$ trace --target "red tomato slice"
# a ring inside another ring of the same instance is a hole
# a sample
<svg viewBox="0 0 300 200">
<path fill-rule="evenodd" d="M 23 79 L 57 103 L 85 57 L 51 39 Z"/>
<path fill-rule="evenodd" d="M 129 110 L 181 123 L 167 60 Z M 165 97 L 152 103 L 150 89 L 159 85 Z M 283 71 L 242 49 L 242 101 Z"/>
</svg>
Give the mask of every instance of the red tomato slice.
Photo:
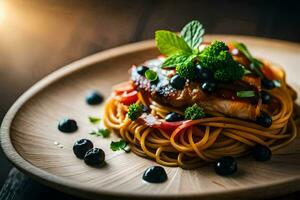
<svg viewBox="0 0 300 200">
<path fill-rule="evenodd" d="M 128 93 L 129 92 L 124 92 L 120 97 L 120 102 L 126 105 L 129 105 L 136 102 L 138 99 L 138 94 L 137 96 L 138 92 L 134 90 L 132 91 Z"/>
<path fill-rule="evenodd" d="M 261 70 L 264 75 L 269 79 L 272 80 L 276 79 L 276 76 L 272 70 L 269 66 L 263 65 L 265 66 L 261 67 Z"/>
<path fill-rule="evenodd" d="M 123 82 L 114 86 L 113 87 L 114 90 L 116 95 L 120 95 L 124 93 L 124 92 L 128 92 L 127 93 L 132 91 L 136 88 L 131 83 L 127 81 L 128 82 Z"/>
<path fill-rule="evenodd" d="M 155 125 L 152 127 L 159 128 L 160 128 L 167 131 L 173 131 L 178 127 L 187 121 L 182 121 L 172 122 L 162 121 L 160 124 L 156 125 Z"/>
</svg>

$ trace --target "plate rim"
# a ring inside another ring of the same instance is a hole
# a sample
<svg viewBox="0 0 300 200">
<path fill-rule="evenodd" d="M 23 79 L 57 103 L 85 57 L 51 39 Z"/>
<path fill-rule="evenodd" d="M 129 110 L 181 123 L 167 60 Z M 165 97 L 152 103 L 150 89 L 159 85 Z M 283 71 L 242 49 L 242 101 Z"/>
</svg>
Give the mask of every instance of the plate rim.
<svg viewBox="0 0 300 200">
<path fill-rule="evenodd" d="M 89 198 L 96 198 L 100 196 L 113 197 L 136 198 L 149 198 L 153 199 L 166 198 L 166 199 L 173 198 L 181 199 L 179 198 L 207 198 L 221 195 L 225 198 L 235 196 L 237 192 L 241 193 L 250 194 L 259 190 L 277 191 L 276 195 L 282 194 L 278 188 L 289 185 L 290 190 L 283 193 L 293 192 L 299 190 L 300 186 L 300 176 L 289 179 L 285 181 L 278 181 L 272 184 L 266 183 L 259 186 L 245 187 L 237 189 L 222 190 L 217 193 L 212 191 L 203 193 L 181 194 L 171 195 L 173 194 L 162 194 L 155 196 L 117 191 L 113 192 L 86 187 L 83 187 L 74 181 L 71 181 L 41 169 L 35 166 L 21 156 L 15 148 L 11 140 L 10 134 L 10 130 L 13 120 L 22 106 L 30 99 L 52 83 L 79 70 L 102 61 L 123 55 L 154 48 L 156 46 L 153 39 L 124 45 L 103 51 L 83 58 L 65 66 L 51 73 L 36 83 L 23 93 L 15 102 L 8 111 L 3 119 L 1 126 L 0 138 L 1 146 L 6 157 L 16 168 L 38 181 L 46 185 L 67 193 Z M 235 35 L 208 35 L 211 37 L 235 37 L 242 38 L 245 40 L 260 40 L 284 43 L 289 46 L 291 45 L 297 48 L 300 47 L 298 43 L 289 42 L 285 41 L 266 38 Z M 294 188 L 290 186 L 294 184 Z M 270 193 L 268 196 L 272 196 Z"/>
</svg>

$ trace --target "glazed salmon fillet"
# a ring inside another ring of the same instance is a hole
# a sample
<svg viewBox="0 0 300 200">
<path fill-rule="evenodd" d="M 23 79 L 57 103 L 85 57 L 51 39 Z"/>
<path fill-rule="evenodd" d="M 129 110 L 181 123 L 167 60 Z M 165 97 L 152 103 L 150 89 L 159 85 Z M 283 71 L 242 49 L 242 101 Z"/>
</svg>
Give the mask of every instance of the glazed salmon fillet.
<svg viewBox="0 0 300 200">
<path fill-rule="evenodd" d="M 170 77 L 174 75 L 175 71 L 171 69 L 161 69 L 159 60 L 152 60 L 144 63 L 143 65 L 157 72 L 159 81 L 152 83 L 143 76 L 138 73 L 136 67 L 132 67 L 130 71 L 131 75 L 131 80 L 137 89 L 143 94 L 147 94 L 154 100 L 164 104 L 176 107 L 185 107 L 190 106 L 196 103 L 201 106 L 207 111 L 216 112 L 229 116 L 238 118 L 255 120 L 257 116 L 259 116 L 261 108 L 261 99 L 258 94 L 261 90 L 261 85 L 259 77 L 249 76 L 244 76 L 241 80 L 228 84 L 219 84 L 216 90 L 210 94 L 203 91 L 199 83 L 195 82 L 186 81 L 184 88 L 180 90 L 172 87 L 169 82 Z M 252 90 L 256 91 L 256 95 L 254 97 L 244 98 L 240 98 L 236 96 L 237 91 L 245 91 L 247 90 Z"/>
</svg>

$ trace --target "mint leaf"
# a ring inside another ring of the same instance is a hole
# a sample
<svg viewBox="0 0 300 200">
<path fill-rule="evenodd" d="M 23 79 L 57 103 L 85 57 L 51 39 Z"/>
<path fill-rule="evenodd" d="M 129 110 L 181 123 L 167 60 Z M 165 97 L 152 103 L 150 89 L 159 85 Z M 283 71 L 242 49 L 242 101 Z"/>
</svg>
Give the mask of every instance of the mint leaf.
<svg viewBox="0 0 300 200">
<path fill-rule="evenodd" d="M 196 20 L 194 20 L 185 25 L 181 32 L 181 35 L 188 45 L 193 49 L 194 49 L 198 48 L 201 43 L 203 39 L 203 36 L 205 31 L 202 24 L 198 21 Z"/>
<path fill-rule="evenodd" d="M 163 68 L 172 68 L 178 66 L 176 65 L 181 65 L 187 61 L 189 59 L 190 55 L 188 54 L 177 54 L 173 55 L 169 57 L 163 62 L 162 67 Z"/>
<path fill-rule="evenodd" d="M 126 148 L 127 144 L 125 140 L 122 139 L 116 142 L 112 141 L 110 145 L 110 147 L 113 151 L 124 150 Z"/>
<path fill-rule="evenodd" d="M 89 120 L 92 124 L 96 124 L 100 122 L 102 120 L 100 118 L 96 117 L 89 116 L 88 118 Z"/>
<path fill-rule="evenodd" d="M 155 36 L 156 44 L 158 48 L 161 53 L 166 55 L 169 56 L 179 53 L 181 53 L 192 54 L 192 50 L 189 46 L 185 41 L 184 39 L 180 37 L 176 34 L 172 32 L 164 30 L 160 30 L 155 32 Z"/>
</svg>

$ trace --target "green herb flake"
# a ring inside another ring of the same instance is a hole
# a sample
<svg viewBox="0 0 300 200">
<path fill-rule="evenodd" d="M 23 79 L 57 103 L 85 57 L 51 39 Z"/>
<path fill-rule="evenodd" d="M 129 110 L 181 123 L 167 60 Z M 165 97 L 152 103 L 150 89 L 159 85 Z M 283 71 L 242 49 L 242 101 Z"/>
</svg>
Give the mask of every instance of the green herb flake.
<svg viewBox="0 0 300 200">
<path fill-rule="evenodd" d="M 155 71 L 148 69 L 145 73 L 145 77 L 151 82 L 153 82 L 157 80 L 158 78 L 157 73 Z"/>
<path fill-rule="evenodd" d="M 124 150 L 127 146 L 127 144 L 125 140 L 121 139 L 121 140 L 115 142 L 113 141 L 111 142 L 110 147 L 113 151 Z"/>
<path fill-rule="evenodd" d="M 96 124 L 100 122 L 101 120 L 101 118 L 90 116 L 88 117 L 89 121 L 93 124 Z"/>
<path fill-rule="evenodd" d="M 96 129 L 89 134 L 93 135 L 100 136 L 104 138 L 105 138 L 109 137 L 110 133 L 110 130 L 105 128 L 99 128 L 97 129 Z"/>
<path fill-rule="evenodd" d="M 256 95 L 255 91 L 239 91 L 236 93 L 237 97 L 243 98 L 252 97 L 254 97 Z"/>
</svg>

